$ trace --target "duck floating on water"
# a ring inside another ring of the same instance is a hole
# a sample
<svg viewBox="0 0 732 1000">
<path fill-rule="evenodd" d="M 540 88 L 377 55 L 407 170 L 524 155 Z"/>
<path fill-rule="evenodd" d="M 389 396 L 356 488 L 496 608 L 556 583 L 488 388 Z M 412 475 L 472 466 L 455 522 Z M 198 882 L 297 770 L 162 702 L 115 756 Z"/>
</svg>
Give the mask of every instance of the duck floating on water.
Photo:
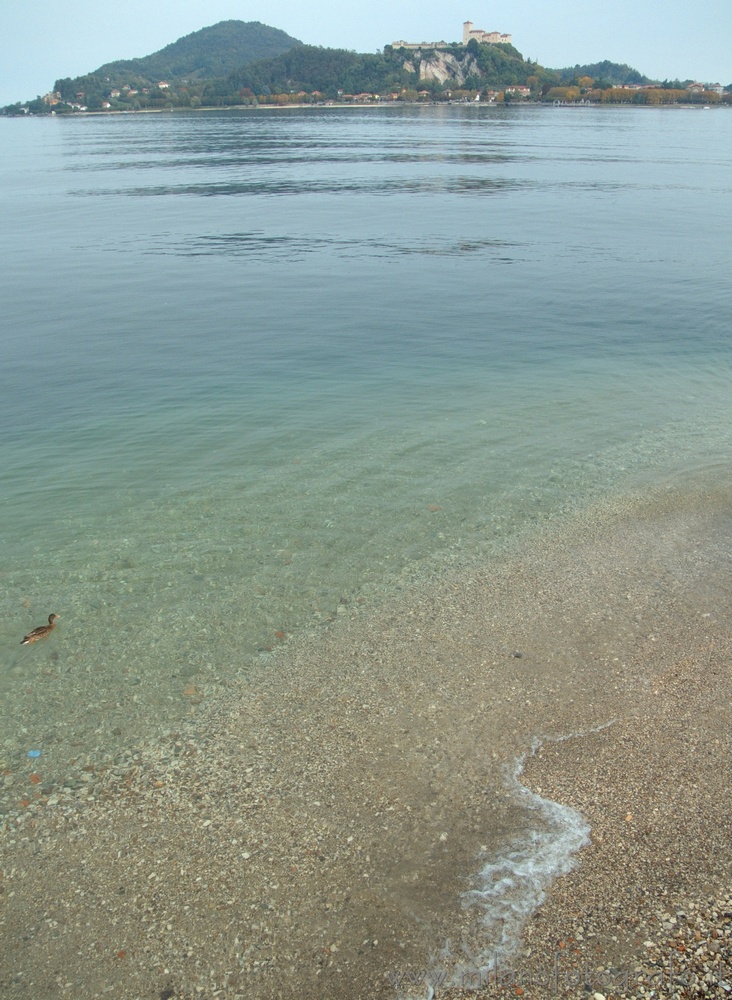
<svg viewBox="0 0 732 1000">
<path fill-rule="evenodd" d="M 32 643 L 47 637 L 52 631 L 56 625 L 56 621 L 60 616 L 56 614 L 50 614 L 48 620 L 48 624 L 35 628 L 25 636 L 20 645 Z"/>
</svg>

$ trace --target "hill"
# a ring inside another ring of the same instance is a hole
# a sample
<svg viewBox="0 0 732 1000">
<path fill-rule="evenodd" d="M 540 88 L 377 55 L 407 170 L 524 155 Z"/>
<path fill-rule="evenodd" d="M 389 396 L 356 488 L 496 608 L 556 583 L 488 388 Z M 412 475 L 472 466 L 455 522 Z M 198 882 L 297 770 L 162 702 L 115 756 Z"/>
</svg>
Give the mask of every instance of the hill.
<svg viewBox="0 0 732 1000">
<path fill-rule="evenodd" d="M 150 56 L 107 63 L 85 76 L 56 80 L 53 92 L 21 106 L 20 102 L 1 110 L 6 115 L 71 113 L 78 110 L 132 111 L 150 109 L 217 107 L 265 103 L 314 103 L 339 100 L 471 101 L 479 98 L 490 101 L 532 100 L 553 103 L 599 102 L 676 103 L 688 101 L 732 103 L 732 95 L 687 91 L 683 83 L 646 86 L 652 82 L 632 67 L 607 61 L 552 70 L 526 59 L 510 44 L 488 44 L 472 39 L 466 44 L 386 45 L 381 53 L 370 54 L 306 45 L 282 31 L 257 22 L 226 20 L 183 37 Z"/>
<path fill-rule="evenodd" d="M 204 97 L 207 103 L 230 103 L 240 100 L 243 95 L 265 96 L 303 92 L 333 98 L 343 94 L 377 93 L 382 95 L 394 91 L 425 89 L 436 95 L 448 89 L 463 87 L 477 89 L 510 85 L 524 85 L 531 76 L 535 84 L 559 82 L 558 77 L 534 63 L 527 62 L 513 46 L 480 44 L 472 40 L 467 46 L 457 44 L 440 48 L 408 49 L 386 46 L 381 54 L 359 54 L 351 51 L 302 45 L 272 59 L 259 61 L 239 68 L 222 80 L 213 81 L 207 86 Z"/>
<path fill-rule="evenodd" d="M 184 36 L 157 52 L 142 58 L 111 62 L 84 76 L 57 80 L 54 87 L 64 102 L 73 103 L 82 99 L 77 95 L 84 94 L 83 103 L 90 108 L 100 107 L 111 90 L 126 88 L 139 91 L 155 87 L 161 82 L 174 86 L 178 84 L 225 76 L 243 65 L 278 55 L 303 43 L 284 32 L 261 23 L 227 20 Z"/>
<path fill-rule="evenodd" d="M 575 66 L 554 70 L 559 76 L 562 84 L 568 84 L 576 81 L 584 77 L 589 77 L 596 81 L 605 81 L 608 86 L 645 85 L 652 83 L 650 79 L 626 64 L 618 64 L 606 60 L 598 63 Z"/>
<path fill-rule="evenodd" d="M 338 96 L 339 92 L 352 93 L 370 92 L 393 87 L 400 89 L 413 84 L 415 76 L 403 69 L 403 61 L 388 54 L 360 54 L 346 50 L 304 45 L 271 59 L 240 67 L 223 80 L 212 82 L 205 95 L 229 103 L 245 91 L 266 96 L 293 91 L 319 92 L 330 98 Z"/>
</svg>

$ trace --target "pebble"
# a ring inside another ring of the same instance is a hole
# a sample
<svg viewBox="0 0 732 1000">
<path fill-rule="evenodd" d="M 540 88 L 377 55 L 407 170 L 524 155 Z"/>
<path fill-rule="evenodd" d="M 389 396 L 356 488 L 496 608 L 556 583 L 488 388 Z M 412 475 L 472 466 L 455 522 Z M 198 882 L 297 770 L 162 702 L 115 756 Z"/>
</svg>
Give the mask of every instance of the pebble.
<svg viewBox="0 0 732 1000">
<path fill-rule="evenodd" d="M 449 683 L 439 699 L 432 694 L 434 663 L 430 654 L 428 671 L 419 674 L 419 641 L 411 637 L 417 632 L 409 626 L 409 641 L 416 644 L 415 663 L 402 673 L 399 659 L 384 657 L 385 666 L 380 668 L 379 647 L 346 644 L 349 664 L 352 657 L 358 668 L 353 678 L 343 669 L 334 669 L 336 646 L 333 638 L 333 658 L 323 657 L 329 672 L 310 674 L 315 668 L 310 663 L 302 684 L 291 684 L 296 697 L 274 700 L 283 687 L 270 689 L 262 682 L 262 693 L 240 705 L 241 721 L 210 736 L 208 729 L 189 741 L 186 730 L 176 738 L 169 732 L 161 745 L 144 756 L 115 746 L 88 754 L 98 768 L 94 783 L 81 778 L 99 797 L 99 806 L 94 809 L 63 792 L 50 798 L 60 808 L 46 811 L 45 825 L 31 828 L 36 819 L 30 817 L 22 833 L 37 837 L 49 830 L 53 835 L 36 854 L 31 854 L 18 835 L 17 857 L 24 867 L 14 881 L 24 895 L 25 907 L 15 906 L 16 927 L 24 927 L 25 916 L 44 894 L 70 901 L 70 908 L 54 912 L 70 927 L 72 918 L 89 927 L 88 938 L 101 937 L 96 916 L 108 914 L 116 920 L 111 946 L 115 952 L 140 946 L 133 961 L 128 960 L 118 975 L 132 977 L 131 967 L 173 970 L 175 993 L 189 997 L 201 991 L 207 1000 L 223 991 L 223 969 L 258 970 L 249 981 L 240 983 L 246 992 L 232 989 L 230 996 L 246 995 L 251 998 L 290 994 L 305 1000 L 316 998 L 317 981 L 309 968 L 301 968 L 306 952 L 297 950 L 308 937 L 298 929 L 304 915 L 314 914 L 311 901 L 303 895 L 315 885 L 320 900 L 320 890 L 331 886 L 344 892 L 329 894 L 321 915 L 313 920 L 318 946 L 318 962 L 333 967 L 327 975 L 335 976 L 337 966 L 345 967 L 344 978 L 352 987 L 338 995 L 368 997 L 363 970 L 371 970 L 374 976 L 401 966 L 401 947 L 409 957 L 414 947 L 406 919 L 387 913 L 383 919 L 379 886 L 359 885 L 363 859 L 356 849 L 343 850 L 343 844 L 356 828 L 359 846 L 374 853 L 373 873 L 378 876 L 381 852 L 390 860 L 394 847 L 404 847 L 404 832 L 410 831 L 410 808 L 395 795 L 372 798 L 372 789 L 382 789 L 380 776 L 391 749 L 395 760 L 408 756 L 410 739 L 425 747 L 424 756 L 434 754 L 435 780 L 448 786 L 446 796 L 440 787 L 435 793 L 436 804 L 446 810 L 428 815 L 429 826 L 414 828 L 429 830 L 429 850 L 438 838 L 443 844 L 435 854 L 447 858 L 460 847 L 460 824 L 451 813 L 463 799 L 448 781 L 461 775 L 451 773 L 450 754 L 462 748 L 459 740 L 451 744 L 448 724 L 437 726 L 439 716 L 459 718 L 470 732 L 468 761 L 474 760 L 473 738 L 493 761 L 499 759 L 492 742 L 481 747 L 479 733 L 483 718 L 477 709 L 484 704 L 492 719 L 495 709 L 492 688 L 476 688 L 481 700 L 469 694 L 470 726 L 463 714 L 462 680 L 451 687 L 453 671 L 452 648 L 445 655 L 442 676 Z M 732 964 L 724 958 L 730 940 L 725 934 L 724 912 L 706 899 L 688 900 L 677 890 L 678 882 L 668 880 L 679 896 L 665 896 L 661 877 L 646 880 L 644 870 L 636 881 L 644 886 L 643 909 L 638 909 L 638 896 L 622 897 L 622 904 L 612 916 L 635 922 L 629 932 L 634 946 L 625 968 L 631 969 L 636 962 L 647 975 L 658 961 L 668 961 L 668 939 L 694 941 L 684 959 L 690 969 L 699 966 L 698 979 L 708 987 L 695 996 L 729 995 L 725 986 L 715 985 L 718 965 L 712 964 L 712 956 L 722 957 L 727 970 Z M 621 825 L 618 853 L 630 856 L 633 850 L 647 849 L 642 830 L 656 822 L 650 808 L 644 817 L 645 799 L 619 795 L 613 805 Z M 521 669 L 505 670 L 505 651 L 525 642 L 527 661 L 535 657 L 536 646 L 523 629 L 505 637 L 496 651 L 488 654 L 503 662 L 503 672 L 510 675 L 506 704 L 513 699 L 514 706 L 524 705 L 529 693 L 533 704 L 540 704 L 539 688 L 531 671 L 524 679 Z M 607 927 L 601 909 L 581 908 L 573 899 L 561 930 L 564 941 L 575 926 L 592 945 L 586 952 L 597 964 L 596 935 L 607 945 Z M 57 763 L 56 750 L 44 757 L 43 780 L 75 779 L 86 762 L 64 757 Z M 343 766 L 340 755 L 346 731 L 354 749 L 353 770 L 343 772 L 350 780 L 341 787 L 332 783 L 329 765 L 335 759 L 339 776 Z M 349 947 L 357 930 L 359 943 L 378 925 L 383 946 L 369 964 L 361 955 L 371 950 Z M 30 974 L 39 982 L 41 970 L 60 967 L 49 965 L 37 938 L 27 944 Z M 398 685 L 403 686 L 411 710 L 416 705 L 414 727 L 409 714 L 396 713 L 397 723 L 391 726 L 393 703 L 391 692 Z M 219 938 L 204 933 L 210 928 L 233 933 L 232 926 L 243 938 L 230 952 L 219 947 Z M 115 986 L 118 998 L 140 996 L 141 983 L 130 980 Z M 592 990 L 607 988 L 599 977 L 587 989 L 575 990 L 572 996 L 606 997 Z M 677 906 L 690 916 L 682 927 L 664 928 L 663 923 L 671 923 Z M 466 641 L 466 652 L 472 657 L 476 642 L 483 642 L 483 624 Z M 605 776 L 596 773 L 590 783 L 590 801 L 599 794 Z M 704 767 L 693 770 L 689 761 L 689 772 L 673 780 L 701 781 Z M 241 778 L 242 763 L 255 764 L 252 782 L 245 787 Z M 92 878 L 78 879 L 77 858 L 87 861 Z M 145 912 L 146 903 L 155 903 L 143 925 L 134 922 L 134 915 Z M 724 831 L 726 815 L 713 798 L 711 808 L 718 811 L 718 826 Z M 371 913 L 373 923 L 362 926 L 348 917 Z M 277 979 L 265 980 L 265 971 L 277 958 Z M 612 933 L 623 934 L 623 948 L 626 938 L 624 924 L 611 920 Z M 588 848 L 582 864 L 590 871 L 593 864 L 593 847 Z M 138 860 L 150 863 L 158 857 L 160 869 L 137 868 Z M 637 819 L 627 829 L 624 819 L 631 804 Z M 204 839 L 194 836 L 204 822 L 213 822 Z M 169 990 L 167 982 L 155 982 L 155 991 L 161 996 Z M 42 881 L 40 873 L 52 875 L 57 866 L 61 889 L 50 877 Z M 166 778 L 165 791 L 154 789 L 153 781 Z M 389 986 L 381 984 L 379 996 L 395 995 Z M 683 855 L 674 859 L 674 876 L 684 862 Z M 706 919 L 720 936 L 715 937 L 703 927 Z M 394 781 L 396 791 L 408 790 L 408 783 Z M 322 955 L 332 941 L 337 955 Z M 475 841 L 476 848 L 484 832 L 476 826 Z M 633 996 L 650 996 L 651 986 L 642 993 L 634 989 Z M 65 848 L 75 864 L 63 864 Z M 71 936 L 58 953 L 70 952 Z M 342 809 L 338 793 L 342 792 L 349 809 Z M 404 629 L 404 617 L 394 618 L 400 631 Z M 475 781 L 466 781 L 471 795 L 474 799 Z M 719 859 L 722 864 L 728 857 L 725 843 Z M 421 758 L 414 751 L 414 768 L 421 767 Z M 566 691 L 557 689 L 557 701 L 566 699 Z M 371 810 L 379 817 L 378 824 L 370 824 Z M 352 688 L 342 684 L 343 676 L 354 681 Z M 690 740 L 696 731 L 690 726 L 684 735 Z M 244 846 L 251 848 L 252 864 L 247 863 L 249 852 L 241 851 Z M 209 900 L 221 902 L 221 910 L 209 906 Z M 332 701 L 328 701 L 328 682 L 333 684 Z M 611 961 L 603 953 L 602 966 L 608 968 Z M 607 717 L 597 709 L 591 720 Z M 122 896 L 118 896 L 123 872 L 125 876 Z M 176 932 L 168 931 L 167 919 L 171 919 Z M 347 797 L 355 786 L 358 790 L 352 801 Z M 662 854 L 670 853 L 670 845 L 663 843 Z M 365 835 L 374 826 L 371 844 Z M 541 1000 L 531 988 L 530 1000 Z M 650 837 L 649 854 L 657 846 Z M 96 962 L 98 957 L 90 951 L 88 960 Z M 520 725 L 522 712 L 517 712 L 515 724 Z M 422 808 L 421 793 L 414 810 Z M 119 934 L 126 921 L 127 935 Z M 541 962 L 538 951 L 531 962 Z M 562 893 L 561 882 L 552 892 Z M 650 946 L 644 949 L 638 945 L 645 940 Z M 562 718 L 554 723 L 561 732 Z M 212 986 L 215 973 L 222 977 Z M 719 944 L 717 952 L 706 945 Z M 398 929 L 399 937 L 394 936 L 392 924 Z M 80 823 L 89 825 L 89 836 Z M 575 790 L 568 777 L 569 792 Z M 378 718 L 378 728 L 369 720 Z M 14 766 L 20 751 L 10 761 Z M 613 1000 L 617 1000 L 616 993 L 609 989 Z M 18 774 L 18 785 L 26 779 Z M 422 697 L 422 683 L 428 694 Z M 206 975 L 208 961 L 212 971 Z M 440 988 L 441 1000 L 447 997 Z M 685 994 L 675 991 L 680 1000 Z M 432 713 L 433 700 L 438 708 Z M 271 717 L 264 709 L 273 709 Z M 292 968 L 294 973 L 279 971 Z M 260 696 L 264 707 L 258 708 Z M 582 725 L 589 724 L 582 715 Z M 488 997 L 497 995 L 489 989 Z"/>
<path fill-rule="evenodd" d="M 677 1000 L 696 1000 L 732 994 L 732 887 L 714 897 L 689 903 L 683 912 L 688 919 L 668 928 L 668 914 L 658 910 L 644 913 L 648 935 L 641 945 L 645 952 L 639 962 L 618 963 L 615 972 L 627 970 L 629 974 L 626 984 L 621 973 L 616 989 L 611 991 L 611 1000 L 640 1000 L 653 997 L 672 996 Z M 595 981 L 585 984 L 585 991 L 595 1000 L 606 1000 L 606 994 L 591 991 L 594 985 L 600 983 L 603 972 L 613 973 L 612 963 L 597 961 L 596 965 L 590 960 L 585 966 L 596 975 Z M 555 996 L 574 997 L 580 995 L 575 988 L 560 988 L 558 994 L 553 983 L 550 989 L 533 988 L 530 994 L 531 1000 L 549 1000 Z M 483 997 L 488 998 L 497 995 L 493 985 L 484 990 L 468 992 L 458 988 L 445 991 L 444 998 Z M 588 934 L 591 928 L 589 923 L 584 928 Z M 659 992 L 659 977 L 662 987 Z"/>
</svg>

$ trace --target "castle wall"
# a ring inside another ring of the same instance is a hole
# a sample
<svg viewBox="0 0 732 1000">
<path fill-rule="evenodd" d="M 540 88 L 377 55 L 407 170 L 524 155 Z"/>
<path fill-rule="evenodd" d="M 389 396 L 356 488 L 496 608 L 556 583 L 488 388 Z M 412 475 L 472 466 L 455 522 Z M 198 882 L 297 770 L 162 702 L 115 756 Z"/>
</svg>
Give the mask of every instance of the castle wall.
<svg viewBox="0 0 732 1000">
<path fill-rule="evenodd" d="M 473 37 L 478 43 L 497 44 L 512 44 L 512 34 L 502 34 L 498 32 L 486 32 L 480 29 L 473 29 L 473 23 L 467 20 L 463 25 L 462 45 L 466 45 Z M 443 41 L 437 42 L 429 42 L 413 43 L 400 40 L 391 43 L 393 48 L 397 49 L 402 48 L 414 50 L 423 49 L 439 49 L 448 47 L 448 43 Z"/>
</svg>

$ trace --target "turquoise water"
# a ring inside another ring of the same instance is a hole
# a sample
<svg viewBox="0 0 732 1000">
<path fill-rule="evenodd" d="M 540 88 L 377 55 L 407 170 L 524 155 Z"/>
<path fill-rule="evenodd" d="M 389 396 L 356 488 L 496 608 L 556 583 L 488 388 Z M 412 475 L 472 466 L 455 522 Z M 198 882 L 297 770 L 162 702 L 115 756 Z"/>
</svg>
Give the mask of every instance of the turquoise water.
<svg viewBox="0 0 732 1000">
<path fill-rule="evenodd" d="M 379 606 L 408 581 L 484 562 L 529 533 L 599 497 L 688 482 L 728 486 L 730 442 L 730 233 L 732 229 L 732 116 L 720 110 L 424 108 L 227 111 L 1 122 L 3 319 L 0 382 L 1 466 L 0 764 L 11 765 L 31 747 L 42 747 L 49 762 L 151 738 L 194 709 L 182 688 L 225 685 L 295 633 L 324 626 L 348 606 Z M 52 612 L 62 617 L 48 642 L 21 649 L 20 638 Z"/>
</svg>

